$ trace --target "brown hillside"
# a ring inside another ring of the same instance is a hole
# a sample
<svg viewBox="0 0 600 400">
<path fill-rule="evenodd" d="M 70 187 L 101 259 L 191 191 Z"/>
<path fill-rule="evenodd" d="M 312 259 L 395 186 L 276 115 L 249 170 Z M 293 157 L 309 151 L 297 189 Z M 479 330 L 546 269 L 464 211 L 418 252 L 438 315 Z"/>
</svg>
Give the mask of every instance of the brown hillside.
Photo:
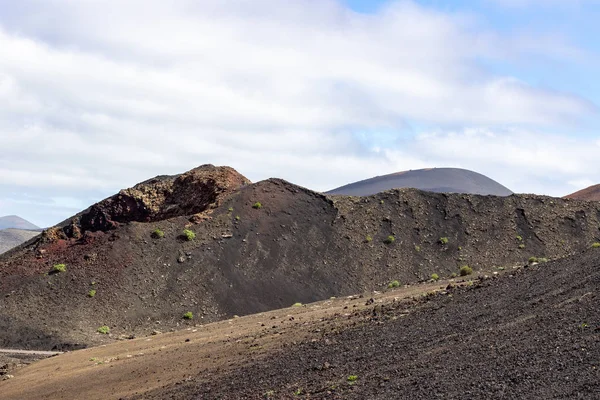
<svg viewBox="0 0 600 400">
<path fill-rule="evenodd" d="M 202 326 L 193 326 L 175 332 L 66 353 L 11 372 L 15 377 L 0 383 L 3 399 L 236 399 L 539 399 L 596 399 L 600 389 L 598 376 L 600 353 L 598 342 L 600 310 L 597 306 L 600 277 L 600 249 L 594 248 L 564 259 L 541 264 L 494 271 L 499 274 L 473 276 L 473 281 L 458 280 L 421 284 L 375 294 L 345 297 L 238 318 Z"/>
<path fill-rule="evenodd" d="M 277 179 L 244 186 L 246 179 L 232 170 L 208 166 L 174 178 L 150 180 L 88 209 L 64 227 L 46 231 L 42 239 L 0 257 L 0 347 L 69 349 L 186 325 L 181 315 L 191 310 L 196 322 L 207 322 L 284 307 L 297 302 L 308 302 L 385 287 L 389 281 L 397 279 L 404 283 L 427 280 L 432 273 L 447 277 L 466 264 L 476 268 L 487 266 L 508 266 L 525 261 L 530 256 L 560 257 L 587 247 L 600 236 L 600 206 L 594 203 L 527 195 L 502 197 L 430 193 L 411 189 L 395 190 L 364 198 L 325 196 Z M 181 236 L 184 228 L 194 231 L 197 238 L 188 242 Z M 67 266 L 66 272 L 50 273 L 53 265 L 63 263 Z M 111 327 L 111 335 L 96 334 L 97 327 L 104 325 Z M 150 235 L 158 227 L 166 234 L 158 240 Z M 384 242 L 391 234 L 396 239 L 391 243 Z M 88 297 L 89 290 L 97 290 L 94 297 Z M 258 201 L 262 208 L 253 208 Z"/>
<path fill-rule="evenodd" d="M 600 201 L 600 183 L 581 190 L 563 197 L 565 198 L 576 199 L 580 200 L 593 201 Z"/>
</svg>

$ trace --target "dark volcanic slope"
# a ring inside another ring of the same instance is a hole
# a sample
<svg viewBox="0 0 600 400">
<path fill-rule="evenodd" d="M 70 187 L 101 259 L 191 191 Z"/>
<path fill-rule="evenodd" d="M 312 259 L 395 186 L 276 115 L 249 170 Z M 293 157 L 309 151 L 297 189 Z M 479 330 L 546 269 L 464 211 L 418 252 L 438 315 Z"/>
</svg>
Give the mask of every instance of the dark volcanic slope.
<svg viewBox="0 0 600 400">
<path fill-rule="evenodd" d="M 48 229 L 38 241 L 0 256 L 0 347 L 68 348 L 106 341 L 111 338 L 96 334 L 98 326 L 110 325 L 112 337 L 180 326 L 183 313 L 192 311 L 196 321 L 207 322 L 336 296 L 383 288 L 393 279 L 410 282 L 426 280 L 434 272 L 443 277 L 456 272 L 460 266 L 508 266 L 526 261 L 529 256 L 560 257 L 588 247 L 600 237 L 600 203 L 521 195 L 502 197 L 431 193 L 412 189 L 394 190 L 369 197 L 327 197 L 277 179 L 251 184 L 233 170 L 207 166 L 182 175 L 144 183 L 97 204 L 61 228 Z M 188 242 L 181 237 L 184 228 L 194 231 L 197 238 Z M 66 263 L 67 272 L 49 273 L 54 264 Z M 165 237 L 157 239 L 151 236 L 156 227 L 162 229 Z M 89 290 L 96 290 L 95 297 L 88 297 Z M 392 234 L 394 242 L 384 242 Z"/>
<path fill-rule="evenodd" d="M 473 171 L 456 168 L 433 168 L 407 171 L 376 177 L 353 183 L 331 190 L 327 194 L 358 196 L 365 196 L 396 188 L 414 188 L 431 192 L 450 193 L 464 193 L 485 195 L 508 196 L 513 193 L 497 182 L 483 175 Z"/>
<path fill-rule="evenodd" d="M 40 234 L 40 232 L 36 231 L 16 229 L 2 229 L 0 232 L 0 254 L 5 252 L 15 247 Z"/>
<path fill-rule="evenodd" d="M 486 280 L 472 288 L 455 290 L 435 296 L 421 308 L 414 312 L 404 304 L 373 308 L 368 320 L 346 330 L 333 323 L 316 338 L 288 348 L 263 358 L 249 358 L 246 366 L 218 378 L 203 374 L 188 378 L 176 385 L 156 390 L 152 396 L 144 395 L 143 399 L 259 399 L 263 398 L 362 399 L 598 399 L 600 395 L 600 310 L 598 306 L 600 285 L 600 249 L 590 249 L 585 254 L 520 270 L 497 280 Z M 355 382 L 349 382 L 350 375 L 356 377 Z"/>
<path fill-rule="evenodd" d="M 566 198 L 582 200 L 593 201 L 600 201 L 600 183 L 581 190 L 566 196 L 563 196 Z"/>
<path fill-rule="evenodd" d="M 7 216 L 0 217 L 0 230 L 5 229 L 12 228 L 26 230 L 37 230 L 41 228 L 20 217 L 13 215 Z"/>
</svg>

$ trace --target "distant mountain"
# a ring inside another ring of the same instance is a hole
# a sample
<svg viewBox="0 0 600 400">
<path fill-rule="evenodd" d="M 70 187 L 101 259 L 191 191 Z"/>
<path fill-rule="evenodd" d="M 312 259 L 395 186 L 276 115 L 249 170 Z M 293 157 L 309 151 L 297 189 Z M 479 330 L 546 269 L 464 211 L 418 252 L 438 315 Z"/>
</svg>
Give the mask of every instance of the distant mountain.
<svg viewBox="0 0 600 400">
<path fill-rule="evenodd" d="M 11 215 L 7 216 L 0 217 L 0 229 L 5 229 L 10 228 L 28 230 L 37 230 L 42 229 L 37 226 L 22 218 L 15 215 Z"/>
<path fill-rule="evenodd" d="M 15 247 L 40 234 L 39 231 L 16 229 L 11 228 L 7 229 L 0 230 L 0 254 L 5 252 Z"/>
<path fill-rule="evenodd" d="M 564 196 L 564 198 L 592 201 L 600 201 L 600 184 L 597 184 L 578 191 L 568 195 Z"/>
<path fill-rule="evenodd" d="M 447 193 L 464 193 L 484 195 L 508 196 L 514 193 L 497 182 L 483 175 L 473 171 L 456 168 L 432 168 L 428 169 L 410 170 L 376 177 L 349 184 L 332 190 L 325 194 L 357 196 L 366 196 L 392 189 L 401 188 L 414 188 L 430 192 Z"/>
</svg>

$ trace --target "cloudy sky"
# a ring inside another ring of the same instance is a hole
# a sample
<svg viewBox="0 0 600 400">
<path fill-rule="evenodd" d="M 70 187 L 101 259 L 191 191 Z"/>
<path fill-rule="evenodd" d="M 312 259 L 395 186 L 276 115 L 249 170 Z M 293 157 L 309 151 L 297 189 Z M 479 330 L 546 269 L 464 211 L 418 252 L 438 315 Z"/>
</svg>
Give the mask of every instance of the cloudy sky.
<svg viewBox="0 0 600 400">
<path fill-rule="evenodd" d="M 180 173 L 202 164 L 231 165 L 254 182 L 274 176 L 317 190 L 326 190 L 357 180 L 396 171 L 429 167 L 462 167 L 485 174 L 515 191 L 561 196 L 600 181 L 600 41 L 600 0 L 473 0 L 469 1 L 281 0 L 0 0 L 0 215 L 17 214 L 40 226 L 50 226 L 123 188 L 156 175 Z"/>
</svg>

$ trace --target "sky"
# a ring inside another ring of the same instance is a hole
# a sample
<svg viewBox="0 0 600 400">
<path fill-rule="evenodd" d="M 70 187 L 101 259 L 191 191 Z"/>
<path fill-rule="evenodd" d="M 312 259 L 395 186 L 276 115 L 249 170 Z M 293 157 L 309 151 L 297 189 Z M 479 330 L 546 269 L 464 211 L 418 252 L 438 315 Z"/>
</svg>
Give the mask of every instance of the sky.
<svg viewBox="0 0 600 400">
<path fill-rule="evenodd" d="M 51 226 L 119 191 L 156 175 L 177 174 L 203 164 L 230 165 L 254 182 L 276 176 L 320 192 L 362 179 L 404 170 L 434 167 L 455 167 L 477 170 L 516 192 L 562 196 L 600 181 L 600 80 L 597 75 L 600 65 L 600 0 L 398 0 L 181 0 L 170 2 L 155 0 L 0 0 L 0 216 L 16 214 L 42 227 Z"/>
</svg>

